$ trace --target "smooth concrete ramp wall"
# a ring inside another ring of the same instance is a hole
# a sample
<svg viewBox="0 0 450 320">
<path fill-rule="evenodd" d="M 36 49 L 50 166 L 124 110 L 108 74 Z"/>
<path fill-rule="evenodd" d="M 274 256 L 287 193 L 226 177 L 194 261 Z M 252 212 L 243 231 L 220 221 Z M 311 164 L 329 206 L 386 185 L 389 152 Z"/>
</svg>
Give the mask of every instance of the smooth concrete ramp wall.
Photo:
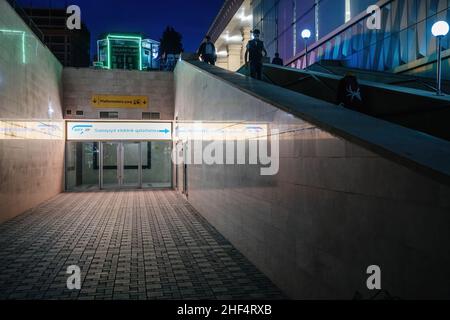
<svg viewBox="0 0 450 320">
<path fill-rule="evenodd" d="M 392 295 L 402 298 L 450 298 L 450 199 L 449 177 L 450 167 L 450 143 L 379 120 L 374 119 L 292 92 L 196 62 L 180 62 L 175 70 L 176 104 L 175 114 L 179 124 L 199 121 L 229 128 L 242 125 L 267 124 L 270 130 L 279 129 L 280 151 L 280 170 L 276 176 L 261 176 L 258 167 L 247 165 L 189 165 L 187 170 L 188 198 L 192 205 L 262 271 L 293 299 L 352 299 L 358 290 L 365 299 L 375 295 L 367 290 L 367 268 L 372 265 L 380 265 L 382 274 L 382 287 Z"/>
<path fill-rule="evenodd" d="M 0 223 L 17 215 L 60 193 L 63 189 L 64 145 L 64 130 L 61 107 L 62 91 L 61 78 L 62 66 L 52 54 L 35 36 L 6 1 L 0 1 Z"/>
</svg>

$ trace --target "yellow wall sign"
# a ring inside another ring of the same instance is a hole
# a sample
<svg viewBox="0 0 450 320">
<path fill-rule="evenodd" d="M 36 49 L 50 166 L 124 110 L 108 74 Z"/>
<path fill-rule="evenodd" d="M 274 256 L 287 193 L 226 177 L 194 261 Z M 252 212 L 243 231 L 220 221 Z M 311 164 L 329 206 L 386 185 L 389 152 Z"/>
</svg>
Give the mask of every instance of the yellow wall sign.
<svg viewBox="0 0 450 320">
<path fill-rule="evenodd" d="M 97 108 L 148 108 L 148 96 L 127 96 L 105 95 L 94 95 L 91 100 L 92 105 Z"/>
</svg>

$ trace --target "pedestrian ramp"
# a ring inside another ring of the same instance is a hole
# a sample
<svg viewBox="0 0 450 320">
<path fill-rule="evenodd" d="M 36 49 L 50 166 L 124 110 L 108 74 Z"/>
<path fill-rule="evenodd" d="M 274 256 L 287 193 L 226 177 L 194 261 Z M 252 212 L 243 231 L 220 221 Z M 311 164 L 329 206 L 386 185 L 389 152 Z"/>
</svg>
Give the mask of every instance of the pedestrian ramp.
<svg viewBox="0 0 450 320">
<path fill-rule="evenodd" d="M 304 70 L 268 64 L 263 65 L 263 81 L 293 91 L 334 104 L 337 104 L 338 89 L 340 80 L 347 74 L 352 74 L 357 78 L 361 88 L 361 94 L 363 101 L 362 113 L 444 139 L 450 140 L 450 131 L 447 126 L 450 121 L 450 96 L 437 96 L 431 80 L 403 75 L 398 75 L 389 73 L 347 68 L 343 66 L 330 63 L 318 63 Z M 242 67 L 238 72 L 247 76 L 249 72 L 246 67 Z M 445 81 L 444 91 L 448 88 Z"/>
</svg>

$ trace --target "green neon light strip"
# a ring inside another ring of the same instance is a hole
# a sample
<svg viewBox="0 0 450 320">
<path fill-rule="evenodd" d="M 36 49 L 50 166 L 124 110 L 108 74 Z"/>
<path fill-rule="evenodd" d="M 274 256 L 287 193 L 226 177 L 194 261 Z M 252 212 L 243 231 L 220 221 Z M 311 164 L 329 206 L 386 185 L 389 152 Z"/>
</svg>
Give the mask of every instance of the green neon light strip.
<svg viewBox="0 0 450 320">
<path fill-rule="evenodd" d="M 117 35 L 109 35 L 106 37 L 110 38 L 125 39 L 143 40 L 142 39 L 142 37 L 137 36 Z"/>
<path fill-rule="evenodd" d="M 111 56 L 110 41 L 109 37 L 107 37 L 107 48 L 108 64 L 107 62 L 108 69 L 111 69 Z"/>
<path fill-rule="evenodd" d="M 22 31 L 14 30 L 0 29 L 0 32 L 5 33 L 11 33 L 19 35 L 19 33 L 22 37 L 22 60 L 23 64 L 26 64 L 26 42 L 25 35 L 26 37 L 26 32 Z"/>
<path fill-rule="evenodd" d="M 22 58 L 23 64 L 26 64 L 25 45 L 26 46 L 25 32 L 23 32 L 22 37 Z"/>
<path fill-rule="evenodd" d="M 142 38 L 140 38 L 139 45 L 138 53 L 139 55 L 139 69 L 141 72 L 143 68 L 142 53 Z"/>
<path fill-rule="evenodd" d="M 98 55 L 97 60 L 100 60 L 100 40 L 97 40 L 97 53 Z"/>
</svg>

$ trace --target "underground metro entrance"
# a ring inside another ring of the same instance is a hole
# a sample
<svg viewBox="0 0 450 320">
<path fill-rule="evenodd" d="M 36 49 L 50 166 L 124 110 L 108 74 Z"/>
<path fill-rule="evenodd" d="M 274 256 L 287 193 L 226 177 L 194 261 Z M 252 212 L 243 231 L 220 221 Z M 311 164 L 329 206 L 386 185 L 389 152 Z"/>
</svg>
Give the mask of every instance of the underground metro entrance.
<svg viewBox="0 0 450 320">
<path fill-rule="evenodd" d="M 137 189 L 172 188 L 172 164 L 171 160 L 172 144 L 166 141 L 125 142 L 67 142 L 66 167 L 66 191 L 80 191 L 122 189 Z"/>
<path fill-rule="evenodd" d="M 152 142 L 101 142 L 99 151 L 100 159 L 100 189 L 121 189 L 152 188 L 168 188 L 172 186 L 171 181 L 171 160 L 170 156 L 171 152 L 171 146 L 167 143 L 154 141 Z"/>
<path fill-rule="evenodd" d="M 144 168 L 142 150 L 142 143 L 134 142 L 102 142 L 100 145 L 100 188 L 105 189 L 141 188 L 143 184 L 142 174 Z M 146 168 L 150 167 L 149 157 L 146 157 Z"/>
<path fill-rule="evenodd" d="M 84 123 L 68 123 L 67 128 L 66 162 L 66 191 L 80 191 L 126 189 L 156 189 L 172 187 L 172 150 L 173 146 L 171 124 L 130 122 L 96 122 Z M 135 138 L 144 138 L 149 140 L 139 140 Z"/>
</svg>

